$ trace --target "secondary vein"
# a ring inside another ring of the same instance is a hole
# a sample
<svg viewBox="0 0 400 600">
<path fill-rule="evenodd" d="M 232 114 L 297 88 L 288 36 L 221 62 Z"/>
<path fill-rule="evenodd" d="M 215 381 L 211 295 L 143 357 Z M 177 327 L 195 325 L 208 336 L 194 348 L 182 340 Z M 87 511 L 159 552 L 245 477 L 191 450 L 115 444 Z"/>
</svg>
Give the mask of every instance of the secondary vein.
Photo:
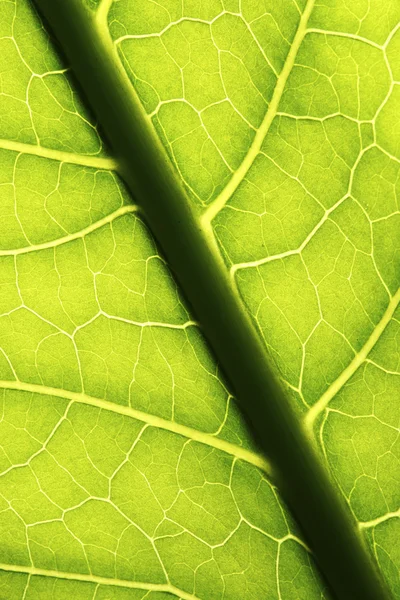
<svg viewBox="0 0 400 600">
<path fill-rule="evenodd" d="M 340 375 L 328 388 L 324 393 L 308 412 L 304 422 L 308 432 L 311 433 L 316 419 L 349 380 L 365 360 L 384 332 L 400 302 L 400 287 L 389 303 L 387 308 L 383 316 L 362 348 L 355 356 L 351 362 Z"/>
<path fill-rule="evenodd" d="M 34 244 L 20 248 L 0 250 L 0 256 L 11 256 L 29 253 L 37 251 L 56 247 L 75 240 L 80 239 L 102 227 L 112 222 L 119 217 L 127 214 L 136 212 L 139 210 L 137 206 L 133 205 L 124 205 L 115 211 L 95 222 L 83 229 L 59 238 L 38 244 Z"/>
<path fill-rule="evenodd" d="M 23 154 L 28 154 L 61 162 L 68 163 L 106 170 L 118 170 L 118 164 L 115 159 L 88 155 L 83 155 L 44 147 L 5 139 L 0 139 L 0 148 L 17 152 Z"/>
<path fill-rule="evenodd" d="M 94 575 L 66 572 L 54 570 L 38 568 L 33 566 L 17 565 L 11 565 L 0 562 L 0 570 L 9 572 L 22 573 L 33 576 L 39 576 L 78 581 L 100 585 L 119 587 L 169 593 L 174 595 L 183 600 L 200 600 L 197 596 L 188 593 L 170 584 L 155 584 L 151 583 L 102 577 Z"/>
<path fill-rule="evenodd" d="M 9 389 L 52 396 L 95 407 L 135 419 L 154 427 L 172 432 L 187 438 L 204 444 L 227 453 L 239 459 L 254 465 L 261 469 L 268 474 L 271 474 L 271 469 L 266 460 L 261 456 L 251 451 L 216 437 L 212 434 L 199 431 L 185 425 L 156 416 L 133 408 L 129 406 L 117 404 L 109 401 L 91 396 L 81 392 L 77 392 L 36 384 L 32 384 L 19 381 L 3 381 L 0 381 L 0 389 Z"/>
<path fill-rule="evenodd" d="M 359 523 L 359 528 L 362 529 L 366 529 L 375 527 L 391 519 L 396 519 L 400 518 L 400 507 L 399 510 L 393 512 L 389 512 L 381 516 L 376 518 L 369 521 L 363 521 Z"/>
<path fill-rule="evenodd" d="M 209 224 L 221 210 L 229 200 L 245 177 L 262 147 L 262 143 L 267 135 L 272 122 L 277 113 L 280 101 L 290 74 L 294 65 L 297 54 L 304 37 L 307 32 L 307 26 L 314 4 L 315 0 L 308 0 L 308 1 L 300 19 L 298 27 L 284 65 L 282 70 L 277 80 L 273 94 L 268 109 L 262 122 L 244 159 L 237 170 L 233 174 L 228 183 L 219 195 L 207 208 L 204 212 L 201 218 L 203 226 L 207 228 Z"/>
</svg>

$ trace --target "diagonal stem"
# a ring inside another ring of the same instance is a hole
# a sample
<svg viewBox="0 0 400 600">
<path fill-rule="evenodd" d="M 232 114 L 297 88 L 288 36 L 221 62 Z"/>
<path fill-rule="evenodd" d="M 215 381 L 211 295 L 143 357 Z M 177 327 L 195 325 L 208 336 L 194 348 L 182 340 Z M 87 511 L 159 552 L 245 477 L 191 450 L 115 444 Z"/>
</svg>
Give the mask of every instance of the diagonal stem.
<svg viewBox="0 0 400 600">
<path fill-rule="evenodd" d="M 348 510 L 293 412 L 286 397 L 271 372 L 267 351 L 233 285 L 214 240 L 200 224 L 199 216 L 192 211 L 185 192 L 155 132 L 138 99 L 107 32 L 96 24 L 94 17 L 85 7 L 82 0 L 35 0 L 53 30 L 73 69 L 121 165 L 125 181 L 143 209 L 149 224 L 177 277 L 236 395 L 261 449 L 271 460 L 282 493 L 298 521 L 323 573 L 337 598 L 343 600 L 383 600 L 389 596 L 378 576 L 376 569 Z"/>
</svg>

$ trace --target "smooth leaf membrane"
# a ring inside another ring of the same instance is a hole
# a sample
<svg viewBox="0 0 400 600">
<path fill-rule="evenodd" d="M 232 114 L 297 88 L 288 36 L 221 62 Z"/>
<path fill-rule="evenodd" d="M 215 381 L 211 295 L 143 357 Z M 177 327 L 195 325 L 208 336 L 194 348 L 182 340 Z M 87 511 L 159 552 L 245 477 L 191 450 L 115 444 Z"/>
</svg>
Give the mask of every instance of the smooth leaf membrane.
<svg viewBox="0 0 400 600">
<path fill-rule="evenodd" d="M 254 450 L 235 403 L 138 211 L 114 171 L 114 166 L 28 0 L 1 1 L 0 214 L 0 358 L 2 401 L 0 460 L 0 596 L 18 599 L 37 598 L 242 600 L 246 599 L 314 600 L 328 597 L 311 557 L 268 475 L 268 467 Z M 395 2 L 317 2 L 305 28 L 298 29 L 305 2 L 195 2 L 119 0 L 100 4 L 119 55 L 192 200 L 204 212 L 249 311 L 257 323 L 294 406 L 316 441 L 393 591 L 400 594 L 400 557 L 397 550 L 399 497 L 398 426 L 399 360 L 397 338 L 399 247 L 397 190 L 399 151 L 396 125 L 400 6 Z M 87 2 L 94 11 L 99 2 Z"/>
</svg>

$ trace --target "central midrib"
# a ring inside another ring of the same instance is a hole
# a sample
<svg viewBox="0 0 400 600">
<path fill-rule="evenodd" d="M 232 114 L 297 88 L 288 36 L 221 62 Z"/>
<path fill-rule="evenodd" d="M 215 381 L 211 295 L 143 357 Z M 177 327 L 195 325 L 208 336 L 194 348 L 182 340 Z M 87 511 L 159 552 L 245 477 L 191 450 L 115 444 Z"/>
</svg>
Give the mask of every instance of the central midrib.
<svg viewBox="0 0 400 600">
<path fill-rule="evenodd" d="M 349 600 L 382 600 L 387 597 L 366 550 L 326 471 L 306 437 L 286 398 L 271 373 L 268 354 L 230 278 L 221 256 L 202 228 L 189 203 L 184 189 L 132 88 L 131 83 L 105 31 L 95 26 L 95 20 L 81 0 L 35 0 L 55 32 L 121 165 L 125 181 L 143 209 L 146 219 L 184 291 L 242 407 L 249 419 L 261 448 L 270 456 L 279 475 L 280 489 L 301 524 L 322 568 L 338 598 Z M 312 3 L 308 2 L 306 9 L 311 13 Z"/>
</svg>

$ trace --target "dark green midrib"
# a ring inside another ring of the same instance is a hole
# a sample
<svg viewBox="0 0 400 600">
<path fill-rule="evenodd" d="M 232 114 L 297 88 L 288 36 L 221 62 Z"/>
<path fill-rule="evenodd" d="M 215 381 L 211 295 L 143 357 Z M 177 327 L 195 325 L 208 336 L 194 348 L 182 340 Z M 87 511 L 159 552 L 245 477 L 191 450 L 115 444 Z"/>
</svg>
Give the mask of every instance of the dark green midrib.
<svg viewBox="0 0 400 600">
<path fill-rule="evenodd" d="M 147 221 L 193 308 L 196 316 L 230 383 L 260 447 L 274 466 L 279 489 L 297 520 L 324 576 L 336 598 L 346 600 L 382 600 L 390 597 L 344 503 L 340 497 L 290 407 L 287 399 L 270 371 L 266 349 L 233 286 L 220 255 L 211 240 L 207 238 L 191 208 L 185 192 L 161 144 L 146 117 L 127 76 L 111 48 L 109 40 L 94 24 L 93 16 L 83 5 L 83 0 L 35 0 L 67 57 L 106 136 L 123 168 L 123 177 L 131 192 L 143 208 Z"/>
</svg>

